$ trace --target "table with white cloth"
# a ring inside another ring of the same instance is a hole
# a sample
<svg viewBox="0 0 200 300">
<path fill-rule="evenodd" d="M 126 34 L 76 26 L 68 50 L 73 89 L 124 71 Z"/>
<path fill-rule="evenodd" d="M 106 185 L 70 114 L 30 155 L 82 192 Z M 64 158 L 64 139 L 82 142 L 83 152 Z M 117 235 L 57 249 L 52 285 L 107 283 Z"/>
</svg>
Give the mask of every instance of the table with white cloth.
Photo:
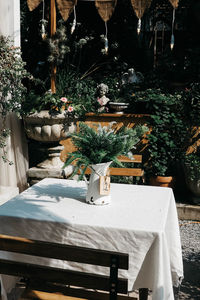
<svg viewBox="0 0 200 300">
<path fill-rule="evenodd" d="M 99 206 L 86 204 L 85 199 L 87 188 L 85 182 L 72 180 L 45 178 L 19 195 L 11 199 L 0 207 L 0 234 L 5 234 L 39 240 L 77 245 L 85 247 L 129 253 L 129 271 L 121 271 L 120 276 L 128 278 L 128 287 L 129 291 L 140 288 L 149 288 L 152 292 L 152 300 L 174 300 L 173 285 L 178 285 L 183 275 L 182 255 L 178 220 L 174 196 L 172 189 L 149 186 L 121 184 L 111 184 L 111 204 Z M 68 265 L 64 262 L 44 258 L 40 258 L 40 263 L 61 267 L 80 268 L 72 264 Z M 1 275 L 2 295 L 6 299 L 5 292 L 11 288 L 14 282 L 11 278 Z M 95 266 L 85 265 L 86 271 L 94 270 Z M 1 257 L 16 257 L 16 253 L 7 256 L 1 251 Z M 103 274 L 105 270 L 101 267 L 95 271 Z M 25 260 L 22 254 L 19 259 Z"/>
</svg>

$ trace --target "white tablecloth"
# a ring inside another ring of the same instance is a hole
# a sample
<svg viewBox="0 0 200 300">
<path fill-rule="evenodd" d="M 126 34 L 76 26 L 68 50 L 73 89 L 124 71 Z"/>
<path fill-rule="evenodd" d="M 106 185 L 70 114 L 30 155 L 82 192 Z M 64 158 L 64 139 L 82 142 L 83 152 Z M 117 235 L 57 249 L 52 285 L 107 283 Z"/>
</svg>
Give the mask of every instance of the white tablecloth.
<svg viewBox="0 0 200 300">
<path fill-rule="evenodd" d="M 19 188 L 17 187 L 5 186 L 1 186 L 0 184 L 0 205 L 4 204 L 7 201 L 15 196 L 19 194 Z"/>
<path fill-rule="evenodd" d="M 116 184 L 111 185 L 112 204 L 101 206 L 90 205 L 85 203 L 86 186 L 84 182 L 79 182 L 70 180 L 46 178 L 6 203 L 0 207 L 0 233 L 41 240 L 58 242 L 89 247 L 123 252 L 129 254 L 129 271 L 122 271 L 121 275 L 129 278 L 129 290 L 140 288 L 148 288 L 153 290 L 152 300 L 174 300 L 172 284 L 177 285 L 183 274 L 182 256 L 177 213 L 172 189 L 147 186 Z M 48 260 L 49 264 L 58 266 L 58 261 Z M 9 288 L 8 280 L 3 280 L 3 287 Z M 90 266 L 86 269 L 90 272 Z M 96 270 L 101 273 L 102 269 Z M 44 263 L 43 258 L 40 263 Z"/>
</svg>

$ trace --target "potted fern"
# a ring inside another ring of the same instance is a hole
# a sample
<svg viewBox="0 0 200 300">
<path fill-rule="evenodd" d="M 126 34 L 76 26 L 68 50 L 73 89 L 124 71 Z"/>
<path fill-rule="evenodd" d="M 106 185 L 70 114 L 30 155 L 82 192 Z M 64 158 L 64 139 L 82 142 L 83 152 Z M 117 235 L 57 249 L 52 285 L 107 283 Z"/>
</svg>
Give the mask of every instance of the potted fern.
<svg viewBox="0 0 200 300">
<path fill-rule="evenodd" d="M 86 197 L 86 202 L 90 204 L 95 204 L 100 205 L 110 203 L 109 184 L 109 176 L 106 175 L 110 164 L 113 162 L 120 166 L 124 166 L 118 159 L 118 155 L 126 155 L 132 157 L 131 149 L 133 149 L 135 144 L 139 141 L 140 137 L 147 131 L 147 127 L 138 125 L 133 129 L 122 127 L 121 129 L 117 130 L 113 128 L 113 122 L 106 126 L 97 125 L 99 126 L 90 127 L 84 123 L 80 123 L 78 132 L 69 135 L 77 151 L 69 153 L 63 167 L 64 168 L 74 162 L 75 166 L 71 177 L 78 173 L 79 173 L 79 179 L 83 179 L 85 172 L 88 167 L 92 170 L 88 187 L 88 191 Z"/>
</svg>

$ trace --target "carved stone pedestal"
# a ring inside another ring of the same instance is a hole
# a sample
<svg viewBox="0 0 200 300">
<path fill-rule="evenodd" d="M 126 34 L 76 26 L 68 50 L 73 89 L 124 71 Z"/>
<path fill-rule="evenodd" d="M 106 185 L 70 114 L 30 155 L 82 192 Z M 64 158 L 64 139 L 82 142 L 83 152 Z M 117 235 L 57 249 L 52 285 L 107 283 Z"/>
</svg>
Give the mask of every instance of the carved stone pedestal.
<svg viewBox="0 0 200 300">
<path fill-rule="evenodd" d="M 72 171 L 70 167 L 64 171 L 62 169 L 63 163 L 60 159 L 60 153 L 64 148 L 59 142 L 67 137 L 67 134 L 75 131 L 76 127 L 74 123 L 72 123 L 68 126 L 63 127 L 65 119 L 65 113 L 50 115 L 48 111 L 42 111 L 38 113 L 35 113 L 24 118 L 24 125 L 26 133 L 29 139 L 29 152 L 30 168 L 27 174 L 30 185 L 35 183 L 46 177 L 60 178 L 64 178 L 70 175 Z"/>
</svg>

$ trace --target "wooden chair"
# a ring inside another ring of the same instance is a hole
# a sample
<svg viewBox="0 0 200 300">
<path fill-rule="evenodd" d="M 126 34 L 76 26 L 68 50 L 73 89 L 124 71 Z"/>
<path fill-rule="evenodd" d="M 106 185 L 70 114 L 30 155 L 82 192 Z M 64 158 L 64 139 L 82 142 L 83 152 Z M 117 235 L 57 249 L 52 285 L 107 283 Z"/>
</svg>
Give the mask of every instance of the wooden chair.
<svg viewBox="0 0 200 300">
<path fill-rule="evenodd" d="M 140 167 L 136 167 L 134 166 L 133 168 L 127 167 L 110 167 L 109 169 L 111 177 L 112 176 L 125 176 L 140 177 L 140 181 L 144 182 L 143 181 L 144 175 L 144 171 Z M 133 155 L 133 159 L 131 159 L 125 156 L 119 156 L 118 158 L 122 163 L 141 164 L 142 162 L 142 155 Z M 87 175 L 91 174 L 91 169 L 89 168 L 87 168 L 85 174 Z"/>
<path fill-rule="evenodd" d="M 114 167 L 110 167 L 110 175 L 119 176 L 136 176 L 141 177 L 144 175 L 144 171 L 140 168 L 125 168 L 127 167 L 120 168 Z M 142 163 L 142 155 L 133 155 L 133 159 L 131 159 L 125 156 L 119 156 L 118 158 L 120 162 L 127 163 L 131 163 L 133 164 L 138 163 Z M 86 171 L 86 174 L 90 174 L 91 172 L 92 171 L 88 168 Z"/>
<path fill-rule="evenodd" d="M 144 180 L 144 170 L 139 167 L 134 165 L 142 164 L 142 155 L 135 154 L 134 156 L 133 154 L 133 160 L 125 156 L 119 156 L 118 159 L 123 163 L 130 163 L 135 166 L 133 167 L 126 167 L 120 168 L 114 167 L 110 167 L 110 175 L 113 176 L 125 176 L 140 177 L 142 183 Z M 111 121 L 118 121 L 113 126 L 118 129 L 125 125 L 128 127 L 133 127 L 137 124 L 130 122 L 129 118 L 131 118 L 131 116 L 127 119 L 126 115 L 121 115 L 121 116 L 113 114 L 105 114 L 95 115 L 91 113 L 92 114 L 89 113 L 87 118 L 85 122 L 88 126 L 93 127 L 93 128 L 100 123 L 101 123 L 102 126 L 108 126 Z M 67 157 L 67 153 L 75 151 L 75 148 L 70 138 L 68 138 L 68 139 L 60 141 L 60 144 L 64 146 L 64 148 L 61 153 L 60 157 L 61 161 L 65 161 Z M 91 171 L 88 167 L 85 174 L 91 174 Z M 111 115 L 115 118 L 111 118 L 110 122 L 105 118 L 110 117 L 111 117 Z M 78 129 L 79 125 L 79 122 L 76 123 Z M 147 142 L 142 141 L 145 143 Z M 100 121 L 99 119 L 100 116 Z"/>
<path fill-rule="evenodd" d="M 4 274 L 23 277 L 26 278 L 27 286 L 20 299 L 23 300 L 27 299 L 60 300 L 70 300 L 76 298 L 80 299 L 103 300 L 124 300 L 126 299 L 137 300 L 136 298 L 127 296 L 127 287 L 128 283 L 127 279 L 118 278 L 118 269 L 128 269 L 128 255 L 122 253 L 100 250 L 86 248 L 75 246 L 33 240 L 17 237 L 0 235 L 0 250 L 37 256 L 58 259 L 65 261 L 70 261 L 108 267 L 110 270 L 110 275 L 108 276 L 82 272 L 52 267 L 44 265 L 32 264 L 28 262 L 20 262 L 13 260 L 0 259 L 0 274 Z"/>
</svg>

